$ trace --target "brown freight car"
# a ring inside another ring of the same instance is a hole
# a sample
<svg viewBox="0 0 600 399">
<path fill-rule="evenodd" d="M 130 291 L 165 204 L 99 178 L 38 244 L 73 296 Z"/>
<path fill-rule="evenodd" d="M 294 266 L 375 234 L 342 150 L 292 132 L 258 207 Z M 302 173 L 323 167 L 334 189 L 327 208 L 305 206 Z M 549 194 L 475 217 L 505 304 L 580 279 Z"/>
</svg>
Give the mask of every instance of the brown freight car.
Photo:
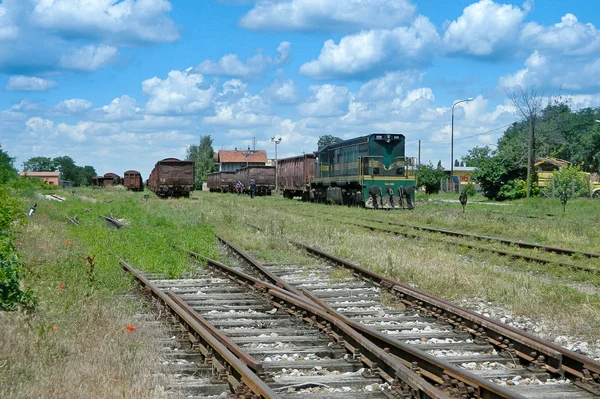
<svg viewBox="0 0 600 399">
<path fill-rule="evenodd" d="M 207 184 L 209 191 L 214 192 L 235 192 L 236 177 L 236 173 L 233 172 L 222 171 L 209 174 Z"/>
<path fill-rule="evenodd" d="M 104 177 L 102 176 L 96 176 L 92 178 L 92 188 L 94 189 L 99 188 L 103 188 L 104 186 Z"/>
<path fill-rule="evenodd" d="M 124 172 L 123 183 L 126 188 L 132 191 L 143 191 L 143 181 L 140 172 L 133 170 L 129 170 Z"/>
<path fill-rule="evenodd" d="M 118 175 L 114 173 L 107 173 L 105 174 L 104 175 L 103 186 L 110 186 L 121 185 L 122 183 L 122 178 Z"/>
<path fill-rule="evenodd" d="M 169 197 L 181 197 L 179 196 L 189 197 L 190 193 L 194 188 L 195 180 L 195 166 L 193 161 L 184 161 L 174 158 L 166 158 L 156 163 L 155 167 L 152 171 L 148 180 L 148 185 L 149 189 L 162 198 Z"/>
<path fill-rule="evenodd" d="M 236 181 L 239 181 L 243 184 L 244 192 L 248 193 L 251 180 L 254 180 L 256 187 L 256 195 L 271 195 L 271 191 L 275 189 L 275 168 L 268 166 L 247 166 L 236 170 Z"/>
<path fill-rule="evenodd" d="M 314 153 L 311 153 L 283 159 L 278 161 L 278 182 L 279 188 L 282 192 L 284 198 L 292 198 L 296 196 L 301 196 L 304 200 L 308 200 L 311 179 L 314 175 L 315 162 L 316 158 Z"/>
</svg>

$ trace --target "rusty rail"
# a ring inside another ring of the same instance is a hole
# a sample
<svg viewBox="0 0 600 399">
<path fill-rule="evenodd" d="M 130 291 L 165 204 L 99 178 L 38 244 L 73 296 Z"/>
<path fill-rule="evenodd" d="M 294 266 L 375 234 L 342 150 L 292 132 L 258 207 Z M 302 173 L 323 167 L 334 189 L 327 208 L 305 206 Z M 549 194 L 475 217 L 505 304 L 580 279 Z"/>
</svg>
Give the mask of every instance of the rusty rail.
<svg viewBox="0 0 600 399">
<path fill-rule="evenodd" d="M 193 256 L 197 255 L 206 261 L 207 267 L 243 285 L 247 286 L 261 294 L 270 298 L 274 306 L 299 318 L 311 325 L 316 326 L 334 338 L 339 344 L 344 346 L 354 356 L 355 360 L 359 359 L 369 367 L 373 373 L 385 373 L 381 376 L 391 384 L 397 394 L 411 395 L 406 398 L 448 398 L 444 393 L 419 376 L 398 360 L 354 330 L 341 320 L 329 314 L 315 304 L 309 299 L 303 296 L 298 296 L 273 284 L 263 281 L 241 272 L 219 262 L 212 260 L 188 250 L 184 251 Z"/>
<path fill-rule="evenodd" d="M 110 216 L 111 217 L 104 216 L 100 216 L 103 218 L 111 225 L 117 229 L 119 229 L 123 227 L 128 227 L 127 225 L 117 220 L 114 217 Z"/>
<path fill-rule="evenodd" d="M 423 239 L 421 238 L 432 239 L 447 244 L 459 246 L 475 250 L 492 252 L 513 259 L 519 259 L 531 262 L 535 262 L 545 264 L 553 264 L 575 270 L 588 272 L 596 274 L 600 274 L 600 268 L 592 268 L 555 260 L 551 260 L 538 257 L 511 252 L 498 249 L 474 245 L 465 243 L 448 241 L 444 240 L 421 236 L 417 234 L 396 231 L 379 227 L 370 226 L 352 222 L 343 222 L 346 224 L 361 227 L 369 230 L 389 233 L 415 239 Z M 387 223 L 391 225 L 402 225 L 392 222 L 385 222 L 367 219 L 365 218 L 357 218 L 359 219 L 371 222 L 380 223 Z M 479 236 L 482 240 L 487 239 L 483 236 Z"/>
<path fill-rule="evenodd" d="M 275 276 L 279 283 L 281 288 L 289 291 L 293 290 L 308 298 L 312 303 L 359 332 L 380 348 L 384 348 L 410 367 L 414 365 L 418 366 L 420 375 L 425 376 L 428 380 L 440 385 L 449 390 L 455 389 L 449 381 L 454 380 L 464 384 L 465 391 L 477 392 L 479 398 L 521 398 L 523 397 L 464 370 L 448 362 L 439 359 L 383 334 L 376 330 L 353 321 L 331 308 L 316 296 L 305 290 L 299 291 L 279 277 Z M 218 240 L 230 248 L 266 278 L 274 275 L 258 261 L 219 235 Z"/>
<path fill-rule="evenodd" d="M 453 326 L 463 328 L 480 340 L 486 340 L 503 352 L 511 353 L 530 363 L 535 367 L 543 367 L 551 373 L 565 375 L 576 382 L 575 384 L 592 393 L 600 396 L 600 363 L 584 356 L 497 321 L 428 294 L 391 279 L 386 278 L 352 263 L 298 242 L 291 241 L 296 245 L 313 255 L 350 270 L 356 275 L 373 283 L 393 293 L 406 305 L 421 311 Z"/>
<path fill-rule="evenodd" d="M 274 399 L 280 397 L 255 374 L 251 370 L 243 361 L 239 359 L 223 344 L 215 337 L 191 314 L 183 308 L 171 297 L 158 288 L 124 260 L 119 258 L 120 265 L 135 277 L 141 285 L 148 289 L 151 295 L 162 302 L 180 322 L 188 326 L 190 335 L 200 344 L 200 348 L 207 361 L 212 361 L 215 368 L 221 373 L 227 375 L 226 381 L 230 383 L 239 397 L 251 397 L 243 395 L 254 395 L 259 398 L 268 399 Z"/>
</svg>

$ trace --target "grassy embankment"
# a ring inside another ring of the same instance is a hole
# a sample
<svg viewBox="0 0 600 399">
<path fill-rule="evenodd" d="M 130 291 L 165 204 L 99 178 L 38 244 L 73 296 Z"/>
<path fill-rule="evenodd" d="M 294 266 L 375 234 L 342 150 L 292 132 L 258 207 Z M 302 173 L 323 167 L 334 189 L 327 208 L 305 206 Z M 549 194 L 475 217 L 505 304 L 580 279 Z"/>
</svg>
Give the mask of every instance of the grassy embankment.
<svg viewBox="0 0 600 399">
<path fill-rule="evenodd" d="M 176 277 L 189 268 L 186 256 L 169 246 L 173 243 L 183 243 L 201 253 L 215 257 L 213 229 L 190 218 L 174 222 L 154 209 L 156 204 L 163 206 L 171 202 L 152 198 L 147 202 L 140 202 L 141 194 L 132 194 L 116 188 L 99 191 L 79 190 L 76 197 L 69 196 L 64 204 L 43 200 L 32 195 L 22 199 L 27 207 L 37 201 L 38 209 L 28 223 L 17 228 L 17 246 L 27 267 L 22 283 L 35 291 L 39 301 L 38 307 L 30 313 L 0 312 L 0 348 L 0 397 L 5 398 L 106 398 L 125 397 L 154 398 L 163 397 L 163 380 L 152 375 L 158 370 L 158 354 L 153 337 L 163 332 L 153 330 L 138 321 L 135 314 L 145 311 L 143 301 L 129 300 L 121 295 L 131 293 L 135 285 L 120 269 L 116 256 L 124 257 L 136 268 Z M 100 216 L 112 213 L 119 218 L 125 218 L 131 227 L 117 230 L 108 227 Z M 65 215 L 78 216 L 81 226 L 68 224 Z"/>
</svg>

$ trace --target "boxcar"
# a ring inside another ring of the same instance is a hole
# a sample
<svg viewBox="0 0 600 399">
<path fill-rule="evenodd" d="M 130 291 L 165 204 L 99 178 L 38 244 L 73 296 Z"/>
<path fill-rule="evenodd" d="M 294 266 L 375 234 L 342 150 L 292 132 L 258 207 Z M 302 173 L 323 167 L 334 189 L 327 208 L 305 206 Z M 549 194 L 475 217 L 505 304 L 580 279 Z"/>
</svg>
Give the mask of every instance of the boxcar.
<svg viewBox="0 0 600 399">
<path fill-rule="evenodd" d="M 236 176 L 235 172 L 222 171 L 209 174 L 207 184 L 209 191 L 214 192 L 235 192 Z"/>
<path fill-rule="evenodd" d="M 99 188 L 103 188 L 104 186 L 104 177 L 102 176 L 96 176 L 92 178 L 92 188 L 94 189 Z"/>
<path fill-rule="evenodd" d="M 271 195 L 272 190 L 275 188 L 275 168 L 270 166 L 247 166 L 236 170 L 236 181 L 240 181 L 244 187 L 244 192 L 249 193 L 250 180 L 254 180 L 256 187 L 256 195 Z"/>
<path fill-rule="evenodd" d="M 299 196 L 306 200 L 310 189 L 310 183 L 313 176 L 314 176 L 315 154 L 312 153 L 278 160 L 277 170 L 278 169 L 277 183 L 285 198 L 291 198 Z"/>
<path fill-rule="evenodd" d="M 143 191 L 143 181 L 140 172 L 133 170 L 129 170 L 124 172 L 123 183 L 126 188 L 132 191 Z"/>
<path fill-rule="evenodd" d="M 156 194 L 161 197 L 181 197 L 179 196 L 189 197 L 191 191 L 193 190 L 195 182 L 195 167 L 193 161 L 184 161 L 174 158 L 166 158 L 156 163 L 155 167 L 152 171 L 148 180 L 148 187 Z"/>
<path fill-rule="evenodd" d="M 410 209 L 414 200 L 415 186 L 415 160 L 405 156 L 405 136 L 400 134 L 376 133 L 330 145 L 319 150 L 316 154 L 315 176 L 311 181 L 310 199 L 319 202 L 327 202 L 351 205 L 362 205 L 373 208 L 397 208 L 404 207 L 405 202 Z"/>
<path fill-rule="evenodd" d="M 114 173 L 107 173 L 102 177 L 104 177 L 103 186 L 109 186 L 120 185 L 122 184 L 122 180 L 120 176 Z"/>
</svg>

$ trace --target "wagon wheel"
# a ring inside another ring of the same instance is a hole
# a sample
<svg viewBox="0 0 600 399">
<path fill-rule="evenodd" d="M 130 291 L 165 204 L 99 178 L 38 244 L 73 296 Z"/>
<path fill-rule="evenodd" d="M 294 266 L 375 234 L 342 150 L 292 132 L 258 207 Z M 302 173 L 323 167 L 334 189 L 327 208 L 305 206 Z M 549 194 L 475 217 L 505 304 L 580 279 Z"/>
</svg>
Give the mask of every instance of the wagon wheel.
<svg viewBox="0 0 600 399">
<path fill-rule="evenodd" d="M 594 200 L 595 199 L 600 199 L 600 190 L 598 190 L 594 192 L 592 196 Z"/>
</svg>

